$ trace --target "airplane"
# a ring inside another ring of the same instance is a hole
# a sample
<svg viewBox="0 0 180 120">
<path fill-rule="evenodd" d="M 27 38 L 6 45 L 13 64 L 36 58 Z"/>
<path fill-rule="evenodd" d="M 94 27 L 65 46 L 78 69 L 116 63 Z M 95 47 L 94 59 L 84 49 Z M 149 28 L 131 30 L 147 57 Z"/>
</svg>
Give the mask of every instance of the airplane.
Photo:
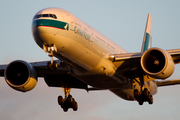
<svg viewBox="0 0 180 120">
<path fill-rule="evenodd" d="M 32 34 L 37 45 L 47 53 L 50 58 L 48 61 L 32 62 L 30 63 L 23 60 L 17 60 L 5 65 L 0 65 L 0 76 L 5 78 L 5 80 L 10 87 L 18 91 L 25 92 L 32 90 L 36 85 L 39 77 L 43 77 L 48 87 L 62 87 L 64 94 L 64 99 L 62 96 L 58 96 L 58 103 L 65 113 L 71 107 L 75 112 L 79 108 L 77 103 L 70 93 L 72 88 L 86 90 L 86 91 L 103 90 L 108 90 L 123 99 L 131 101 L 137 101 L 141 106 L 145 101 L 153 105 L 153 95 L 157 93 L 158 87 L 172 85 L 180 84 L 180 79 L 174 80 L 165 80 L 173 74 L 175 64 L 180 63 L 180 49 L 165 50 L 155 47 L 151 47 L 152 35 L 152 17 L 149 13 L 148 16 L 141 51 L 137 53 L 129 53 L 114 42 L 103 35 L 81 20 L 66 10 L 58 8 L 46 8 L 36 13 L 32 21 Z M 54 56 L 59 60 L 52 60 Z"/>
</svg>

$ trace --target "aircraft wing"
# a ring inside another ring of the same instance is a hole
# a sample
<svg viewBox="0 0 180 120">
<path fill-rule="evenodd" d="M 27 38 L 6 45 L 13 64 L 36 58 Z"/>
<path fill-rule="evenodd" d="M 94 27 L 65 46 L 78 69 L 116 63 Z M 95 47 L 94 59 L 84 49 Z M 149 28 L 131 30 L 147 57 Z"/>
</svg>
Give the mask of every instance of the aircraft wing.
<svg viewBox="0 0 180 120">
<path fill-rule="evenodd" d="M 56 70 L 52 70 L 52 71 L 47 69 L 47 62 L 49 61 L 43 61 L 39 62 L 32 62 L 30 63 L 35 69 L 37 73 L 38 78 L 39 77 L 43 77 L 43 74 L 57 74 L 55 73 L 61 74 L 59 73 L 63 74 L 67 74 L 68 70 L 67 72 L 67 68 L 61 68 L 55 71 Z M 0 76 L 2 76 L 3 78 L 5 70 L 8 65 L 9 64 L 4 64 L 6 65 L 0 65 Z M 60 62 L 60 60 L 55 61 L 59 64 Z"/>
<path fill-rule="evenodd" d="M 0 65 L 0 76 L 4 77 L 2 76 L 4 76 L 4 72 L 7 66 L 8 65 Z"/>
<path fill-rule="evenodd" d="M 41 62 L 31 62 L 30 64 L 35 68 L 37 75 L 37 77 L 44 77 L 45 81 L 49 87 L 63 87 L 61 80 L 62 79 L 69 79 L 71 83 L 70 87 L 73 88 L 77 88 L 82 89 L 91 90 L 91 88 L 89 89 L 87 84 L 84 83 L 75 77 L 70 74 L 69 71 L 68 67 L 64 66 L 65 67 L 59 67 L 55 70 L 51 70 L 47 69 L 47 62 L 49 61 L 43 61 Z M 113 54 L 109 55 L 109 58 L 114 64 L 117 68 L 117 73 L 129 78 L 129 77 L 136 80 L 136 81 L 140 81 L 139 78 L 140 76 L 144 77 L 144 80 L 145 82 L 154 80 L 154 78 L 147 76 L 149 75 L 144 74 L 144 72 L 141 67 L 140 61 L 143 54 L 144 53 L 138 52 L 140 53 L 133 53 L 117 54 Z M 173 50 L 167 50 L 167 52 L 171 55 L 173 59 L 175 64 L 176 64 L 180 63 L 180 49 L 175 49 Z M 0 65 L 0 76 L 3 77 L 4 75 L 5 70 L 8 65 Z M 62 61 L 59 60 L 55 60 L 58 64 Z M 160 86 L 160 82 L 158 82 L 159 87 Z M 161 83 L 164 84 L 166 83 Z"/>
<path fill-rule="evenodd" d="M 139 82 L 139 77 L 142 76 L 144 77 L 144 81 L 146 82 L 149 81 L 154 80 L 154 78 L 147 76 L 142 69 L 140 61 L 141 61 L 141 58 L 143 54 L 144 53 L 141 52 L 137 53 L 133 53 L 117 54 L 111 54 L 110 53 L 109 58 L 114 64 L 117 68 L 118 75 L 119 74 L 120 74 L 124 76 L 129 78 L 129 77 L 133 79 L 135 78 L 137 82 L 138 80 Z M 176 64 L 180 63 L 180 49 L 174 49 L 172 50 L 166 50 L 166 52 L 168 52 L 171 56 L 175 64 Z"/>
<path fill-rule="evenodd" d="M 126 78 L 130 78 L 136 81 L 133 82 L 136 84 L 139 82 L 140 82 L 140 77 L 143 77 L 145 82 L 154 80 L 154 78 L 152 78 L 144 74 L 144 72 L 141 67 L 140 61 L 141 57 L 144 54 L 140 52 L 138 53 L 133 53 L 117 54 L 113 54 L 109 55 L 109 59 L 113 62 L 117 69 L 117 73 L 122 75 L 126 77 Z"/>
<path fill-rule="evenodd" d="M 143 53 L 141 52 L 137 53 L 132 53 L 118 54 L 111 54 L 109 55 L 109 59 L 113 61 L 113 62 L 117 62 L 131 59 L 136 60 L 140 60 L 141 57 Z M 174 49 L 170 50 L 166 50 L 171 56 L 173 59 L 175 64 L 179 63 L 180 61 L 180 49 Z"/>
<path fill-rule="evenodd" d="M 140 69 L 141 68 L 140 61 L 141 57 L 143 53 L 127 53 L 123 54 L 113 54 L 109 55 L 109 59 L 113 62 L 117 69 L 117 73 L 118 72 L 121 74 L 125 73 L 129 71 L 132 71 L 136 69 Z"/>
<path fill-rule="evenodd" d="M 68 84 L 70 88 L 73 88 L 84 89 L 88 90 L 87 86 L 88 85 L 84 83 L 70 74 L 68 68 L 68 67 L 61 65 L 63 66 L 59 67 L 55 70 L 49 70 L 47 67 L 47 62 L 50 62 L 48 61 L 43 61 L 39 62 L 33 62 L 29 63 L 34 67 L 35 71 L 36 69 L 37 77 L 44 77 L 45 81 L 49 87 L 63 87 L 62 79 L 63 80 L 67 79 L 67 81 L 70 80 L 69 84 Z M 0 76 L 3 77 L 4 75 L 5 70 L 8 65 L 0 65 Z M 56 61 L 59 65 L 61 61 L 59 60 L 53 60 Z"/>
<path fill-rule="evenodd" d="M 167 51 L 171 56 L 173 59 L 175 64 L 176 64 L 180 63 L 180 49 L 173 49 L 171 50 L 167 50 Z"/>
<path fill-rule="evenodd" d="M 156 83 L 158 87 L 165 86 L 175 85 L 180 84 L 180 79 L 175 79 L 173 80 L 160 81 L 156 81 Z"/>
</svg>

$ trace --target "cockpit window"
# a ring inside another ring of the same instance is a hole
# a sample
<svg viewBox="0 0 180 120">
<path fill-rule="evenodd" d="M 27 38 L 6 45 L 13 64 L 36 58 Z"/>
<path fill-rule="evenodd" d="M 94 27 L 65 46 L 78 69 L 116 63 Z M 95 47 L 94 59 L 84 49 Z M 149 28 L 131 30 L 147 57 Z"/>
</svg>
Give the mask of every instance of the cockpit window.
<svg viewBox="0 0 180 120">
<path fill-rule="evenodd" d="M 50 15 L 48 16 L 53 18 L 53 15 L 52 14 L 48 14 Z"/>
<path fill-rule="evenodd" d="M 56 15 L 53 14 L 53 18 L 57 19 Z"/>
<path fill-rule="evenodd" d="M 54 14 L 39 14 L 35 16 L 35 19 L 43 17 L 50 17 L 56 19 L 57 19 L 56 15 Z"/>
<path fill-rule="evenodd" d="M 47 14 L 42 14 L 42 17 L 49 17 L 49 15 Z"/>
<path fill-rule="evenodd" d="M 40 18 L 42 15 L 41 13 L 40 15 L 36 15 L 36 18 Z"/>
</svg>

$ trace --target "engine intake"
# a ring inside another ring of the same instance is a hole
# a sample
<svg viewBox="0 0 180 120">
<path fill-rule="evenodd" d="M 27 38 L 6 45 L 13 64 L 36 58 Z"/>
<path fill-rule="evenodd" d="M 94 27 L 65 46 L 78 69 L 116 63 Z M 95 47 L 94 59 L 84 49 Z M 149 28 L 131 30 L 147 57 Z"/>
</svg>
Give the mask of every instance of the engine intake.
<svg viewBox="0 0 180 120">
<path fill-rule="evenodd" d="M 14 89 L 20 91 L 24 92 L 32 90 L 36 85 L 37 83 L 37 75 L 35 70 L 31 64 L 25 61 L 19 60 L 15 61 L 14 61 L 10 63 L 7 67 L 5 71 L 5 79 L 8 85 Z"/>
<path fill-rule="evenodd" d="M 158 48 L 151 48 L 149 49 L 142 55 L 141 60 L 141 66 L 145 73 L 146 73 L 150 76 L 157 79 L 165 79 L 169 77 L 173 74 L 175 66 L 174 68 L 174 62 L 172 58 L 169 53 L 162 49 Z"/>
</svg>

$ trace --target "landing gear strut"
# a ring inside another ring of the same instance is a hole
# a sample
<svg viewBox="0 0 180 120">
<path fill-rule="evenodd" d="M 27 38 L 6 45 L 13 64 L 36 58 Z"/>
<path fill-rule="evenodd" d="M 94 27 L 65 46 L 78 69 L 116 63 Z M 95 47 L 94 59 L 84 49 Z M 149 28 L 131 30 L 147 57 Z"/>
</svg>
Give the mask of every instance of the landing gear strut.
<svg viewBox="0 0 180 120">
<path fill-rule="evenodd" d="M 58 66 L 57 62 L 52 60 L 54 59 L 53 58 L 54 54 L 53 56 L 54 51 L 57 51 L 55 46 L 53 45 L 49 47 L 47 47 L 47 51 L 49 52 L 49 55 L 47 56 L 51 57 L 51 62 L 49 62 L 47 63 L 47 67 L 50 71 L 52 68 L 52 67 L 56 70 Z"/>
<path fill-rule="evenodd" d="M 153 104 L 153 98 L 151 94 L 150 93 L 147 88 L 145 88 L 143 89 L 144 84 L 144 80 L 142 76 L 140 79 L 139 85 L 140 83 L 141 87 L 141 90 L 139 91 L 136 89 L 134 89 L 134 98 L 138 101 L 139 105 L 143 105 L 144 102 L 148 102 L 149 104 Z"/>
<path fill-rule="evenodd" d="M 58 103 L 64 111 L 65 112 L 67 112 L 69 108 L 71 108 L 75 111 L 77 111 L 78 107 L 78 105 L 74 98 L 70 95 L 70 88 L 63 88 L 63 91 L 65 92 L 65 96 L 64 100 L 62 96 L 58 96 Z"/>
</svg>

